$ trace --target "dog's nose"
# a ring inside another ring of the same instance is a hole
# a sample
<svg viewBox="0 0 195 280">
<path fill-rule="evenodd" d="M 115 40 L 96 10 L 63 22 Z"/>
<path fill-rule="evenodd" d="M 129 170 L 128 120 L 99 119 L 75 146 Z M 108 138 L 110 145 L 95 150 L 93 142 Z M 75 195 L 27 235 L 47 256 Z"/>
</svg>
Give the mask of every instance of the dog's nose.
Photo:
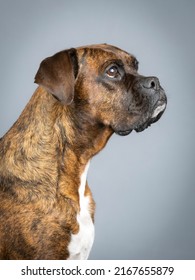
<svg viewBox="0 0 195 280">
<path fill-rule="evenodd" d="M 146 78 L 142 79 L 141 78 L 140 85 L 147 90 L 152 91 L 158 91 L 160 88 L 160 84 L 158 78 L 154 77 L 144 77 Z"/>
</svg>

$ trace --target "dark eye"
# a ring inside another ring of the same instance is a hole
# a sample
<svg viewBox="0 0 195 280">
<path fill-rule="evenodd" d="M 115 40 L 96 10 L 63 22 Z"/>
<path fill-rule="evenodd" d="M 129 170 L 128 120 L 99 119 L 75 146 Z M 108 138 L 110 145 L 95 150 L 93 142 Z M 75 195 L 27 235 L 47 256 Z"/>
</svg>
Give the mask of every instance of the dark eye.
<svg viewBox="0 0 195 280">
<path fill-rule="evenodd" d="M 120 74 L 117 66 L 111 66 L 111 67 L 107 69 L 106 74 L 111 78 L 117 78 Z"/>
</svg>

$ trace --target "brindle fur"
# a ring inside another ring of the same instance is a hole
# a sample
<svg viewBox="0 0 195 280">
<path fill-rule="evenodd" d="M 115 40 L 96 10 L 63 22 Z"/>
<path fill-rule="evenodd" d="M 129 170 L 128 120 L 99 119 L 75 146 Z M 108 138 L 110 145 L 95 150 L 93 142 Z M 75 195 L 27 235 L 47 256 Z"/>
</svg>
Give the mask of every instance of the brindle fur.
<svg viewBox="0 0 195 280">
<path fill-rule="evenodd" d="M 71 234 L 77 233 L 79 228 L 76 218 L 79 211 L 79 199 L 78 190 L 81 175 L 88 161 L 104 147 L 111 135 L 119 130 L 134 129 L 148 118 L 148 105 L 142 105 L 142 101 L 136 96 L 129 98 L 127 94 L 121 94 L 131 87 L 131 76 L 138 77 L 135 65 L 135 58 L 127 53 L 109 45 L 97 45 L 88 47 L 79 48 L 61 52 L 50 58 L 43 61 L 37 74 L 35 80 L 39 85 L 23 112 L 11 128 L 0 141 L 0 259 L 67 259 L 69 255 L 67 247 L 70 241 Z M 110 82 L 106 83 L 101 78 L 103 64 L 116 60 L 122 60 L 127 75 L 121 83 L 114 85 Z M 142 114 L 124 114 L 126 103 L 131 104 L 131 109 L 141 107 Z M 87 184 L 85 193 L 90 196 L 90 212 L 93 219 L 95 206 L 90 190 Z"/>
</svg>

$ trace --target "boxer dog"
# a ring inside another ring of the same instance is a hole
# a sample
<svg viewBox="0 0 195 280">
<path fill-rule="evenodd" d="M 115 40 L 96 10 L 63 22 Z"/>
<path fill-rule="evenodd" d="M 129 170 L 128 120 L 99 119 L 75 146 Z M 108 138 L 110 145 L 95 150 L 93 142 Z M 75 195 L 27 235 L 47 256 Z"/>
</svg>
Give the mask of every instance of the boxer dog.
<svg viewBox="0 0 195 280">
<path fill-rule="evenodd" d="M 0 141 L 0 259 L 87 259 L 94 240 L 94 214 L 95 204 L 86 180 L 90 159 L 102 150 L 113 133 L 124 136 L 129 134 L 134 130 L 138 132 L 142 131 L 159 119 L 165 110 L 167 101 L 165 93 L 156 77 L 152 76 L 146 77 L 138 74 L 138 61 L 134 56 L 116 47 L 105 44 L 100 44 L 64 50 L 42 61 L 35 78 L 38 87 L 27 105 L 16 122 Z"/>
</svg>

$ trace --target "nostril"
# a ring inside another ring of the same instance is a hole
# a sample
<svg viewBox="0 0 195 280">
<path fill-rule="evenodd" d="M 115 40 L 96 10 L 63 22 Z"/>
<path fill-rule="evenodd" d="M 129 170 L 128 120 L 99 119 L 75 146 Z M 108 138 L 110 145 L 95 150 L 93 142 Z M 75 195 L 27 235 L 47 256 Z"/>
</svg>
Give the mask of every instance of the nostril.
<svg viewBox="0 0 195 280">
<path fill-rule="evenodd" d="M 155 88 L 156 87 L 156 83 L 153 81 L 151 81 L 151 88 Z"/>
<path fill-rule="evenodd" d="M 158 78 L 154 77 L 148 77 L 144 79 L 143 83 L 143 87 L 147 89 L 158 90 L 159 88 L 159 83 Z"/>
</svg>

